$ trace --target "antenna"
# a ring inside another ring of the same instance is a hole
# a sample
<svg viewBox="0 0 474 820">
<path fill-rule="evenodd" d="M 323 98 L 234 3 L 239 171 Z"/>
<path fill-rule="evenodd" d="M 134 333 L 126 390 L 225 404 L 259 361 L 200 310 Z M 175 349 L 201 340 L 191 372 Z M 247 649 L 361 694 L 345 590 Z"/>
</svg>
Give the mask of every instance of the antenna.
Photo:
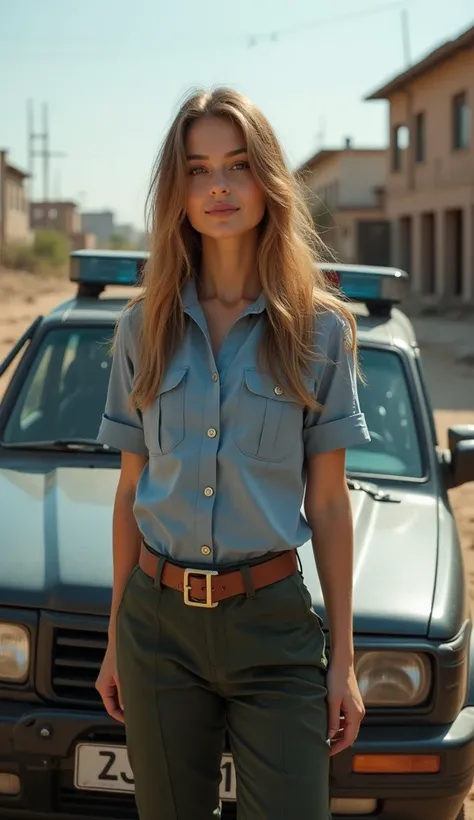
<svg viewBox="0 0 474 820">
<path fill-rule="evenodd" d="M 326 126 L 325 120 L 322 116 L 320 119 L 319 128 L 315 135 L 316 141 L 316 147 L 318 151 L 322 150 L 325 142 Z"/>
<path fill-rule="evenodd" d="M 49 199 L 50 183 L 51 159 L 68 156 L 63 152 L 58 152 L 50 150 L 50 140 L 48 107 L 47 103 L 43 103 L 42 110 L 42 130 L 39 132 L 35 132 L 34 125 L 34 113 L 33 104 L 30 99 L 27 104 L 28 152 L 28 169 L 30 174 L 29 187 L 29 195 L 32 200 L 34 173 L 34 162 L 35 158 L 39 158 L 43 160 L 43 201 L 46 205 Z M 44 207 L 44 225 L 47 225 L 48 217 L 48 208 Z M 41 148 L 35 148 L 39 140 Z"/>
</svg>

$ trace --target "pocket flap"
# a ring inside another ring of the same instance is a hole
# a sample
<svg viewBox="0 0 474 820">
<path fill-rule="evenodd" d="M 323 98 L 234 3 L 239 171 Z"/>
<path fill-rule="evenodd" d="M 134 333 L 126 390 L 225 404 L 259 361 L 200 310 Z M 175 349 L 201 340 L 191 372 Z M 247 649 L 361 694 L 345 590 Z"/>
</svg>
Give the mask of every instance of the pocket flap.
<svg viewBox="0 0 474 820">
<path fill-rule="evenodd" d="M 297 399 L 291 394 L 269 374 L 263 373 L 255 369 L 247 369 L 245 372 L 245 382 L 248 389 L 253 393 L 262 396 L 266 398 L 283 402 L 293 402 L 298 403 Z M 303 380 L 309 390 L 314 389 L 314 380 L 304 375 Z"/>
<path fill-rule="evenodd" d="M 185 376 L 188 370 L 187 366 L 186 368 L 182 368 L 170 369 L 166 371 L 163 377 L 157 394 L 160 395 L 176 388 L 181 382 Z"/>
</svg>

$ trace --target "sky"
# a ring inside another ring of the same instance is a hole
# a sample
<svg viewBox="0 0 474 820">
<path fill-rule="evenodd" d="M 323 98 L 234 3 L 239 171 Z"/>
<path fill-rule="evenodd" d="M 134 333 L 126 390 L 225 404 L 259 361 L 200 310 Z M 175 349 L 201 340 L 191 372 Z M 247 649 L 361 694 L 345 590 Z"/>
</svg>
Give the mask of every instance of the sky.
<svg viewBox="0 0 474 820">
<path fill-rule="evenodd" d="M 355 147 L 385 146 L 388 132 L 387 103 L 363 101 L 366 95 L 440 44 L 474 24 L 474 0 L 406 0 L 405 4 L 381 0 L 333 0 L 326 4 L 313 0 L 244 0 L 234 4 L 206 0 L 68 0 L 0 0 L 0 147 L 8 149 L 11 163 L 27 168 L 27 99 L 35 101 L 35 131 L 41 131 L 41 105 L 48 103 L 52 150 L 66 154 L 51 161 L 50 198 L 74 199 L 84 210 L 112 209 L 120 222 L 131 222 L 142 229 L 145 198 L 155 155 L 182 97 L 190 88 L 229 85 L 249 96 L 263 110 L 275 129 L 292 168 L 323 147 L 342 147 L 346 137 L 351 137 Z M 32 192 L 37 199 L 42 195 L 41 163 L 37 159 Z M 405 9 L 408 37 L 402 37 L 402 4 Z"/>
</svg>

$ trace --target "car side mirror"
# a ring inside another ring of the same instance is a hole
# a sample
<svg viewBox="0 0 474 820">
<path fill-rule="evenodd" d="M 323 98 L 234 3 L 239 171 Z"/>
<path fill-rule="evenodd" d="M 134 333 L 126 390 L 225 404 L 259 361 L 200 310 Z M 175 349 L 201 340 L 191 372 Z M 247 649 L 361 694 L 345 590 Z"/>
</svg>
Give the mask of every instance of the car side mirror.
<svg viewBox="0 0 474 820">
<path fill-rule="evenodd" d="M 448 443 L 450 454 L 450 486 L 454 488 L 463 484 L 474 481 L 474 425 L 456 425 L 448 429 Z"/>
</svg>

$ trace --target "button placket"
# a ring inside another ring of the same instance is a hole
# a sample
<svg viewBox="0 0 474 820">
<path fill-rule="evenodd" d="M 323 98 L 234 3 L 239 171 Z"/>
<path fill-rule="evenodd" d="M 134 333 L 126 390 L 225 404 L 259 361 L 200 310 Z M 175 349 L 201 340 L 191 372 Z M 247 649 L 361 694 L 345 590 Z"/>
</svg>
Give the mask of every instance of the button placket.
<svg viewBox="0 0 474 820">
<path fill-rule="evenodd" d="M 196 510 L 196 524 L 194 533 L 196 550 L 201 558 L 205 558 L 207 563 L 214 561 L 213 530 L 213 520 L 214 506 L 217 490 L 217 456 L 220 438 L 220 405 L 221 395 L 220 384 L 221 378 L 214 361 L 213 361 L 207 375 L 208 383 L 204 407 L 202 441 L 199 457 L 199 498 Z"/>
</svg>

